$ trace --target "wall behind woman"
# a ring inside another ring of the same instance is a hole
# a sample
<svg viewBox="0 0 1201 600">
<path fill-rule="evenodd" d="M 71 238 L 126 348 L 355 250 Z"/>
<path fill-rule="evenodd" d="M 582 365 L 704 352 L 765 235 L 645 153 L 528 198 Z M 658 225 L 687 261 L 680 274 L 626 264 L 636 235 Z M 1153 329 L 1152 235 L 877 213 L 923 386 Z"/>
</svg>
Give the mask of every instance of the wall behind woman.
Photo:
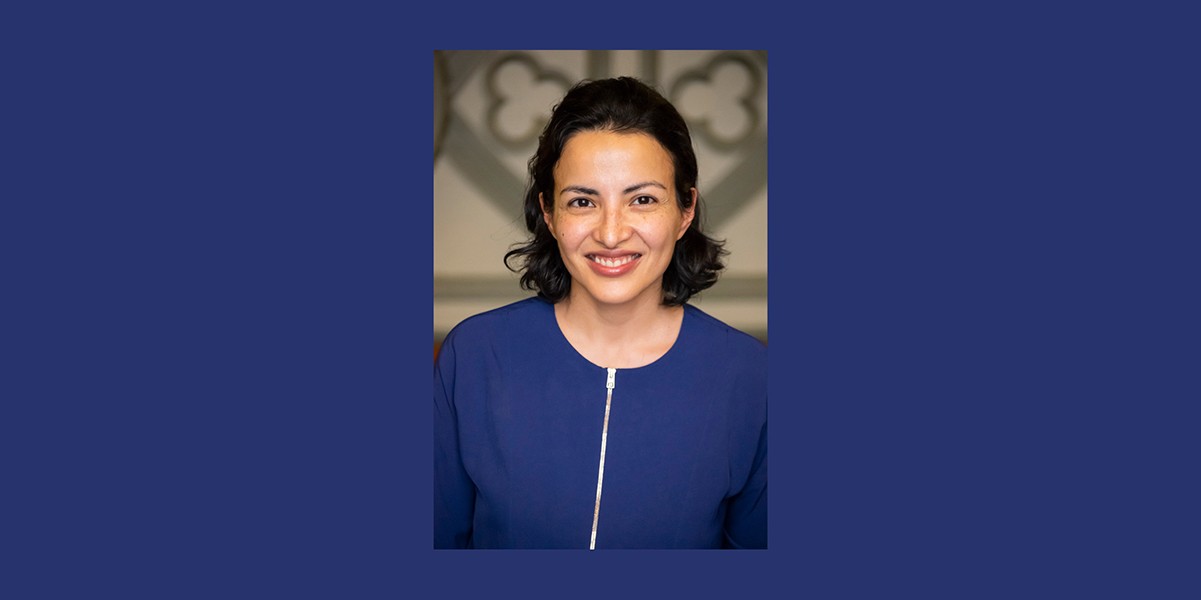
<svg viewBox="0 0 1201 600">
<path fill-rule="evenodd" d="M 688 121 L 697 153 L 706 232 L 726 242 L 728 267 L 717 284 L 690 302 L 729 324 L 767 341 L 767 54 L 759 51 L 587 51 L 436 51 L 434 59 L 434 348 L 454 325 L 466 317 L 532 295 L 518 286 L 518 275 L 506 269 L 501 259 L 510 246 L 526 238 L 521 207 L 526 176 L 526 162 L 537 147 L 537 138 L 555 103 L 580 79 L 627 75 L 640 78 L 663 93 Z"/>
</svg>

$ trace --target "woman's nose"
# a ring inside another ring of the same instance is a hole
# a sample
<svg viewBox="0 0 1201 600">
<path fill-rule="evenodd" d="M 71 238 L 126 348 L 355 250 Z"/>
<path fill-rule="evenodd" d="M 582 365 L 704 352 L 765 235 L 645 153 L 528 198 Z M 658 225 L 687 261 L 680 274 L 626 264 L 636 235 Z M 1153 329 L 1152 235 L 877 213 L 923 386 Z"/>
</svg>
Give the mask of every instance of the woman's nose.
<svg viewBox="0 0 1201 600">
<path fill-rule="evenodd" d="M 628 235 L 629 230 L 625 221 L 625 217 L 619 209 L 616 210 L 611 209 L 603 211 L 600 224 L 597 231 L 598 235 L 598 240 L 607 247 L 614 248 L 618 246 Z"/>
</svg>

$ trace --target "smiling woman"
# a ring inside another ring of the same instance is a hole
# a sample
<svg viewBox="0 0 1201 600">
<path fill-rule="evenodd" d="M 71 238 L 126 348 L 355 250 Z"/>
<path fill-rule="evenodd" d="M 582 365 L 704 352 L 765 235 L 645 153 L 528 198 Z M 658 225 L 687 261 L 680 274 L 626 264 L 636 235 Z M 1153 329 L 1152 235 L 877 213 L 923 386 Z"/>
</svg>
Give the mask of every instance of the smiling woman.
<svg viewBox="0 0 1201 600">
<path fill-rule="evenodd" d="M 648 134 L 585 130 L 569 138 L 554 169 L 555 192 L 553 202 L 539 194 L 543 221 L 558 245 L 558 250 L 573 283 L 569 295 L 556 304 L 556 314 L 568 338 L 585 357 L 598 364 L 627 368 L 644 366 L 655 359 L 672 344 L 682 311 L 662 304 L 662 279 L 673 258 L 675 244 L 686 232 L 695 215 L 695 188 L 691 188 L 686 202 L 680 202 L 670 186 L 674 167 L 666 150 Z M 619 313 L 627 320 L 656 322 L 667 312 L 663 340 L 649 335 L 650 351 L 621 342 L 606 348 L 588 338 L 590 316 Z"/>
<path fill-rule="evenodd" d="M 690 297 L 714 284 L 722 267 L 723 245 L 703 233 L 696 160 L 687 126 L 675 108 L 655 90 L 637 80 L 627 77 L 577 83 L 555 108 L 530 162 L 524 210 L 530 240 L 505 255 L 535 296 L 464 320 L 448 334 L 435 366 L 435 548 L 766 548 L 767 494 L 766 349 L 762 343 L 687 304 Z"/>
</svg>

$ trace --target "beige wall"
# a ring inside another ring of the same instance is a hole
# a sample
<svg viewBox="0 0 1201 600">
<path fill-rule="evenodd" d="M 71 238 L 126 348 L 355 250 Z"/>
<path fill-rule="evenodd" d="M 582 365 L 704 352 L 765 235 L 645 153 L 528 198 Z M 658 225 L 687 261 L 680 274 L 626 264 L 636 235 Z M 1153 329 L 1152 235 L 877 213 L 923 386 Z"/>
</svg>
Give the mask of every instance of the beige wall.
<svg viewBox="0 0 1201 600">
<path fill-rule="evenodd" d="M 527 162 L 536 147 L 536 139 L 554 104 L 579 79 L 631 75 L 653 85 L 679 108 L 692 131 L 700 169 L 699 189 L 705 205 L 707 233 L 727 241 L 728 267 L 718 284 L 691 301 L 694 305 L 747 332 L 767 340 L 767 190 L 766 179 L 767 111 L 767 58 L 764 52 L 744 51 L 435 51 L 434 262 L 434 346 L 450 328 L 466 317 L 530 295 L 517 285 L 517 276 L 503 267 L 502 256 L 513 244 L 526 238 L 520 210 Z"/>
</svg>

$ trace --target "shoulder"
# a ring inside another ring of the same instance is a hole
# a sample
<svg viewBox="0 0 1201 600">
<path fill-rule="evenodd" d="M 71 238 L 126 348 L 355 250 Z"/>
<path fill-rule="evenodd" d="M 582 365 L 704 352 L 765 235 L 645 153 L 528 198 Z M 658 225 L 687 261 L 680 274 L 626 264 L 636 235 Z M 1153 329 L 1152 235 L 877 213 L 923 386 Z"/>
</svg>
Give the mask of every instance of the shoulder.
<svg viewBox="0 0 1201 600">
<path fill-rule="evenodd" d="M 708 371 L 705 377 L 712 377 L 735 382 L 739 388 L 752 395 L 765 395 L 767 376 L 767 346 L 757 338 L 737 329 L 691 305 L 685 305 L 687 322 L 689 329 L 686 353 L 692 365 L 708 365 L 703 369 Z"/>
<path fill-rule="evenodd" d="M 763 342 L 753 336 L 735 328 L 690 304 L 685 305 L 686 316 L 696 335 L 703 340 L 705 346 L 722 352 L 732 358 L 742 358 L 754 361 L 766 360 L 767 347 Z"/>
<path fill-rule="evenodd" d="M 733 419 L 754 436 L 758 435 L 759 428 L 766 420 L 767 382 L 767 346 L 758 339 L 718 319 L 691 305 L 686 305 L 686 322 L 690 328 L 684 355 L 691 371 L 690 377 L 703 389 L 714 393 L 723 400 Z"/>
<path fill-rule="evenodd" d="M 531 329 L 544 324 L 549 316 L 553 316 L 553 306 L 547 301 L 537 297 L 530 297 L 481 313 L 473 315 L 456 324 L 446 336 L 445 344 L 476 343 L 499 337 L 507 337 L 514 333 L 527 332 Z"/>
</svg>

